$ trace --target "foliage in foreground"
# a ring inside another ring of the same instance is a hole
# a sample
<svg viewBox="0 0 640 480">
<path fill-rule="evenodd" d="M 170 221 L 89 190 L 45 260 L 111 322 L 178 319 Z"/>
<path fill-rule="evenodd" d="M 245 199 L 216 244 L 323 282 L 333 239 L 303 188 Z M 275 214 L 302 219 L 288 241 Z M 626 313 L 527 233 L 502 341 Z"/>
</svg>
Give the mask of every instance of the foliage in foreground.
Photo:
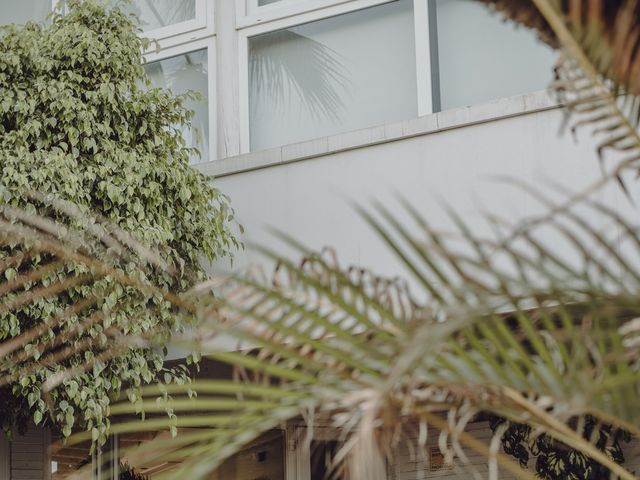
<svg viewBox="0 0 640 480">
<path fill-rule="evenodd" d="M 142 65 L 141 51 L 147 46 L 129 16 L 117 9 L 107 9 L 95 1 L 68 1 L 68 15 L 55 14 L 47 27 L 31 23 L 23 27 L 7 26 L 0 36 L 0 203 L 33 212 L 73 226 L 77 219 L 64 215 L 29 194 L 36 192 L 72 202 L 82 211 L 95 214 L 133 236 L 183 274 L 170 276 L 158 271 L 142 273 L 134 263 L 118 265 L 120 270 L 162 288 L 181 293 L 203 277 L 199 262 L 227 255 L 237 244 L 227 228 L 233 215 L 226 198 L 208 184 L 208 180 L 188 165 L 190 158 L 199 153 L 185 144 L 181 130 L 189 127 L 193 114 L 184 104 L 193 95 L 176 96 L 165 90 L 151 88 Z M 0 259 L 5 281 L 0 312 L 0 340 L 16 338 L 38 325 L 48 325 L 40 338 L 26 344 L 22 355 L 34 361 L 27 372 L 14 369 L 0 383 L 0 398 L 3 404 L 0 421 L 5 430 L 34 419 L 36 424 L 47 423 L 69 435 L 73 428 L 93 428 L 94 436 L 103 436 L 110 399 L 126 387 L 135 400 L 135 389 L 160 377 L 170 382 L 184 379 L 183 370 L 164 370 L 162 349 L 125 348 L 107 363 L 96 362 L 89 371 L 68 379 L 45 400 L 41 386 L 68 367 L 90 362 L 111 340 L 107 330 L 115 326 L 124 334 L 154 333 L 157 341 L 185 328 L 186 317 L 174 314 L 174 308 L 157 295 L 151 295 L 120 285 L 110 276 L 95 282 L 87 281 L 87 266 L 71 262 L 62 263 L 49 253 L 7 242 L 0 251 Z M 70 347 L 89 338 L 96 346 L 61 362 L 45 363 L 41 357 L 44 350 L 61 344 Z M 65 278 L 69 286 L 62 295 L 40 295 L 38 290 Z M 29 303 L 16 300 L 24 291 L 33 294 Z M 78 313 L 69 307 L 83 302 L 87 308 Z"/>
<path fill-rule="evenodd" d="M 208 282 L 189 295 L 166 299 L 200 317 L 198 344 L 209 358 L 234 365 L 239 375 L 236 380 L 202 380 L 192 385 L 161 385 L 142 388 L 142 399 L 135 407 L 125 399 L 111 406 L 113 433 L 152 431 L 169 427 L 178 433 L 177 438 L 154 440 L 127 456 L 133 464 L 181 460 L 182 464 L 168 474 L 172 478 L 203 478 L 259 434 L 301 415 L 315 425 L 318 418 L 343 431 L 346 444 L 344 455 L 355 478 L 381 479 L 383 457 L 392 459 L 397 447 L 409 443 L 419 450 L 435 427 L 442 432 L 440 444 L 450 460 L 457 458 L 464 469 L 464 446 L 487 456 L 494 479 L 500 466 L 519 478 L 532 478 L 531 474 L 498 453 L 499 442 L 479 443 L 464 432 L 465 426 L 478 414 L 485 411 L 540 430 L 558 442 L 581 452 L 623 479 L 634 477 L 585 437 L 585 423 L 574 420 L 589 415 L 639 435 L 640 342 L 638 318 L 640 314 L 640 246 L 635 227 L 601 204 L 586 204 L 587 212 L 565 211 L 557 222 L 516 230 L 501 219 L 489 218 L 497 233 L 492 237 L 476 237 L 453 215 L 459 227 L 457 235 L 443 235 L 407 206 L 416 224 L 411 229 L 398 223 L 389 211 L 380 206 L 375 213 L 361 212 L 403 262 L 420 288 L 412 295 L 401 283 L 377 278 L 365 270 L 342 268 L 329 251 L 318 255 L 288 240 L 306 258 L 302 265 L 264 253 L 279 262 L 275 277 L 246 276 L 221 281 L 218 297 L 210 297 Z M 223 352 L 206 346 L 222 332 L 239 342 L 239 352 Z M 617 225 L 614 235 L 599 231 L 589 221 L 595 217 Z M 142 409 L 147 417 L 133 422 L 130 415 Z M 79 434 L 72 441 L 86 441 L 90 434 Z M 74 253 L 69 249 L 58 251 L 62 257 Z M 496 439 L 505 433 L 498 427 Z"/>
</svg>

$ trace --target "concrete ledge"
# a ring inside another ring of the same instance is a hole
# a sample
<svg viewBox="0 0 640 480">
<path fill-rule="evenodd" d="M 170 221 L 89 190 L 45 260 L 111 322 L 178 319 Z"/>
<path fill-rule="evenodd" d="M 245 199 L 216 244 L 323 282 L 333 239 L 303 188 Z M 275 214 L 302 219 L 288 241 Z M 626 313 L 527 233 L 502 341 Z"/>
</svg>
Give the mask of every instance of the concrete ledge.
<svg viewBox="0 0 640 480">
<path fill-rule="evenodd" d="M 206 162 L 194 166 L 207 176 L 221 177 L 328 155 L 335 153 L 376 145 L 439 132 L 542 111 L 561 107 L 547 90 L 529 94 L 505 98 L 487 103 L 430 114 L 410 120 L 343 133 L 279 147 Z"/>
</svg>

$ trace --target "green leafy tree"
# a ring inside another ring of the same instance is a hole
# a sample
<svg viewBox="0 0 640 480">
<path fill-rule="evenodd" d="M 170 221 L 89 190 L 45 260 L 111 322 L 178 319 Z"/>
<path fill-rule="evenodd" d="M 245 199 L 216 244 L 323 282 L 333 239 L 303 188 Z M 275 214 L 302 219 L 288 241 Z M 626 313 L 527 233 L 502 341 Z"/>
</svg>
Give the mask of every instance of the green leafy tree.
<svg viewBox="0 0 640 480">
<path fill-rule="evenodd" d="M 200 153 L 186 144 L 181 131 L 190 126 L 193 115 L 184 101 L 198 99 L 196 94 L 175 95 L 167 90 L 152 88 L 144 72 L 142 53 L 149 41 L 140 38 L 134 20 L 120 9 L 104 7 L 97 2 L 69 0 L 67 14 L 54 13 L 47 26 L 30 23 L 23 27 L 5 26 L 0 36 L 0 199 L 1 205 L 37 212 L 63 222 L 76 222 L 43 201 L 36 200 L 32 193 L 37 191 L 76 204 L 81 210 L 94 212 L 140 241 L 181 274 L 169 276 L 160 271 L 140 272 L 133 263 L 118 265 L 120 270 L 167 291 L 183 292 L 203 277 L 201 262 L 226 256 L 238 246 L 229 226 L 234 215 L 227 198 L 211 186 L 204 176 L 189 166 L 189 160 Z M 8 431 L 33 419 L 36 424 L 48 423 L 60 428 L 65 436 L 78 427 L 90 429 L 94 438 L 104 438 L 109 401 L 126 386 L 130 400 L 136 401 L 136 388 L 160 378 L 165 382 L 184 381 L 185 370 L 163 368 L 163 349 L 129 348 L 108 361 L 96 361 L 98 353 L 113 347 L 106 332 L 111 327 L 125 334 L 152 334 L 164 338 L 185 328 L 189 317 L 174 314 L 175 309 L 158 294 L 149 294 L 120 284 L 108 275 L 95 282 L 84 281 L 88 266 L 70 262 L 62 266 L 50 255 L 30 252 L 10 243 L 0 251 L 5 277 L 14 286 L 2 290 L 2 304 L 9 305 L 18 295 L 33 290 L 32 302 L 0 310 L 0 340 L 15 338 L 37 325 L 52 324 L 39 339 L 27 344 L 23 353 L 36 362 L 48 346 L 69 348 L 89 337 L 96 345 L 81 355 L 68 355 L 63 363 L 42 364 L 2 388 L 2 426 Z M 67 379 L 45 399 L 42 386 L 60 371 L 88 361 L 93 366 Z M 35 288 L 51 284 L 64 277 L 74 285 L 60 295 L 38 296 Z M 37 282 L 20 282 L 24 276 L 43 268 L 48 271 Z M 90 307 L 81 313 L 66 311 L 71 304 L 84 301 Z M 82 325 L 84 331 L 70 340 L 66 334 Z M 101 321 L 85 322 L 99 314 Z"/>
</svg>

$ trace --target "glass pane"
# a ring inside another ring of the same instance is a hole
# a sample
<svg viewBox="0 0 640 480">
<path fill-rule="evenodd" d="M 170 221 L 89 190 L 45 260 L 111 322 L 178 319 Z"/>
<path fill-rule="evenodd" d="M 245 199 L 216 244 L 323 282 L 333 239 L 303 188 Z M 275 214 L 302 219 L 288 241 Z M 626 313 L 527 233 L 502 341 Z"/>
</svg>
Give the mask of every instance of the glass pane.
<svg viewBox="0 0 640 480">
<path fill-rule="evenodd" d="M 148 31 L 174 24 L 194 19 L 196 12 L 196 0 L 135 0 L 132 4 L 127 6 L 127 11 L 134 13 L 140 18 L 141 24 L 144 31 Z"/>
<path fill-rule="evenodd" d="M 502 97 L 526 93 L 547 88 L 553 77 L 552 72 L 555 56 L 552 50 L 537 39 L 534 32 L 502 21 L 501 17 L 478 2 L 470 0 L 437 0 L 437 22 L 441 100 L 442 109 L 466 106 Z"/>
<path fill-rule="evenodd" d="M 23 24 L 31 20 L 39 22 L 45 20 L 51 10 L 52 4 L 51 0 L 1 0 L 2 4 L 0 11 L 0 24 L 10 24 L 12 23 Z"/>
<path fill-rule="evenodd" d="M 205 49 L 155 62 L 146 65 L 145 69 L 154 86 L 170 89 L 175 94 L 181 94 L 190 90 L 201 93 L 206 98 L 208 94 L 208 73 L 207 50 Z M 208 103 L 206 99 L 201 102 L 187 102 L 186 106 L 196 112 L 192 121 L 194 129 L 185 129 L 183 133 L 188 146 L 197 148 L 201 151 L 202 159 L 193 158 L 192 163 L 209 160 L 209 122 Z"/>
<path fill-rule="evenodd" d="M 417 116 L 416 64 L 412 0 L 401 0 L 394 2 L 251 38 L 249 45 L 250 115 L 251 150 L 256 150 L 401 120 Z"/>
</svg>

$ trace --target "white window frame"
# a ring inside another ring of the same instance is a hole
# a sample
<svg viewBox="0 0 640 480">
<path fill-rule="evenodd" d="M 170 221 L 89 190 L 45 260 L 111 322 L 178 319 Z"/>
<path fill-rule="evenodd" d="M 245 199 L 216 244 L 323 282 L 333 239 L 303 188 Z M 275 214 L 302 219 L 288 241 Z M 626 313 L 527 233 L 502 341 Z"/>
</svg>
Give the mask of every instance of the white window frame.
<svg viewBox="0 0 640 480">
<path fill-rule="evenodd" d="M 157 39 L 162 39 L 182 34 L 188 33 L 205 28 L 207 24 L 207 4 L 206 0 L 195 0 L 195 18 L 180 22 L 144 32 L 143 35 Z M 148 2 L 153 0 L 144 0 Z"/>
<path fill-rule="evenodd" d="M 158 43 L 160 49 L 169 48 L 179 45 L 215 35 L 215 29 L 214 6 L 212 0 L 195 0 L 195 18 L 144 32 L 141 32 L 140 36 L 154 40 Z M 64 5 L 64 0 L 51 0 L 52 6 L 52 11 L 60 4 Z M 151 45 L 149 52 L 156 50 L 156 43 Z"/>
<path fill-rule="evenodd" d="M 141 36 L 147 38 L 157 41 L 161 49 L 165 49 L 192 42 L 204 38 L 210 37 L 215 35 L 215 29 L 214 6 L 212 1 L 208 0 L 196 0 L 196 13 L 194 19 L 181 22 L 141 33 Z M 150 51 L 156 48 L 155 45 L 151 45 Z"/>
<path fill-rule="evenodd" d="M 209 142 L 208 161 L 217 160 L 217 102 L 216 79 L 217 64 L 216 61 L 216 40 L 213 36 L 212 38 L 205 38 L 171 47 L 164 48 L 157 52 L 153 51 L 144 55 L 145 63 L 150 63 L 167 59 L 201 50 L 206 49 L 207 53 L 208 78 L 207 81 L 207 100 L 209 127 L 208 138 Z M 194 166 L 200 163 L 205 163 L 206 160 L 191 164 Z"/>
<path fill-rule="evenodd" d="M 250 153 L 250 123 L 248 53 L 249 38 L 261 34 L 292 27 L 392 2 L 398 0 L 350 0 L 346 1 L 326 0 L 293 0 L 276 9 L 273 4 L 258 8 L 258 10 L 270 8 L 275 14 L 271 17 L 244 16 L 246 0 L 236 0 L 236 7 L 238 27 L 239 77 L 240 153 Z M 433 113 L 430 47 L 428 0 L 413 0 L 416 61 L 417 101 L 418 117 Z M 313 5 L 321 5 L 328 4 L 328 6 L 313 9 Z M 305 7 L 303 13 L 298 13 L 303 3 Z"/>
<path fill-rule="evenodd" d="M 258 0 L 238 0 L 236 11 L 238 28 L 244 28 L 249 26 L 298 15 L 344 4 L 352 3 L 355 0 L 283 0 L 279 3 L 275 3 L 262 6 L 258 6 Z"/>
</svg>

